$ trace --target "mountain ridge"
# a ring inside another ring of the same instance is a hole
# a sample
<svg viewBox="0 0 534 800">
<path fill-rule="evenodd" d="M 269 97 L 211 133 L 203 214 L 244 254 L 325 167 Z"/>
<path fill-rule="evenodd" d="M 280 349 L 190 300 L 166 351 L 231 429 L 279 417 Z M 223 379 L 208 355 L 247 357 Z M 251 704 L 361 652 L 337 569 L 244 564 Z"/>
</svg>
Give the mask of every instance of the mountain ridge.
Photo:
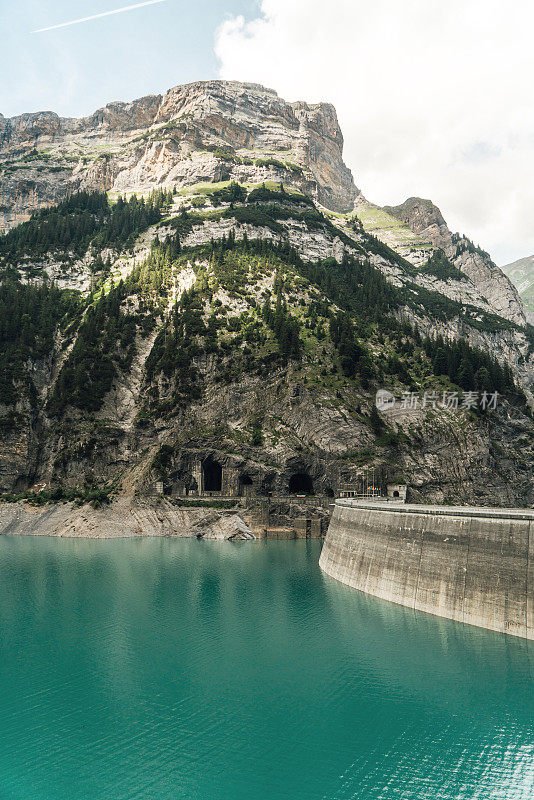
<svg viewBox="0 0 534 800">
<path fill-rule="evenodd" d="M 534 254 L 515 261 L 502 267 L 502 270 L 514 284 L 522 300 L 526 310 L 527 320 L 534 326 Z"/>
<path fill-rule="evenodd" d="M 523 304 L 516 289 L 507 277 L 493 261 L 489 254 L 477 247 L 466 237 L 451 232 L 439 208 L 432 201 L 412 196 L 397 207 L 384 206 L 384 210 L 408 225 L 413 231 L 424 239 L 428 239 L 434 246 L 442 250 L 451 263 L 467 276 L 491 302 L 496 312 L 522 326 L 527 323 Z"/>
<path fill-rule="evenodd" d="M 515 294 L 490 259 L 444 227 L 438 239 L 412 212 L 375 208 L 364 199 L 342 159 L 343 138 L 333 106 L 286 103 L 273 92 L 253 84 L 198 82 L 143 101 L 139 119 L 130 104 L 112 104 L 90 123 L 96 129 L 72 134 L 43 128 L 49 117 L 12 124 L 0 147 L 3 214 L 10 229 L 0 240 L 0 428 L 5 438 L 0 460 L 0 490 L 12 496 L 45 489 L 45 497 L 96 502 L 104 495 L 151 496 L 157 483 L 171 499 L 198 496 L 217 484 L 216 494 L 286 497 L 301 488 L 328 498 L 358 478 L 364 466 L 409 485 L 413 499 L 520 504 L 534 502 L 532 465 L 533 424 L 525 401 L 534 377 L 534 338 L 515 305 L 501 297 Z M 433 391 L 458 395 L 458 410 L 396 407 L 394 416 L 378 413 L 373 396 L 381 386 L 403 395 Z M 463 393 L 502 392 L 503 405 L 490 412 L 462 405 Z M 145 116 L 163 122 L 124 131 L 117 120 L 136 126 Z"/>
<path fill-rule="evenodd" d="M 343 137 L 334 107 L 330 103 L 309 104 L 301 102 L 287 103 L 274 91 L 253 83 L 213 80 L 173 87 L 163 94 L 150 95 L 127 102 L 115 101 L 83 118 L 63 118 L 52 112 L 39 112 L 0 119 L 0 229 L 8 229 L 37 209 L 58 201 L 74 190 L 103 190 L 118 193 L 145 193 L 157 187 L 182 189 L 200 183 L 232 179 L 250 184 L 280 179 L 315 198 L 325 208 L 333 211 L 370 208 L 342 159 Z M 524 327 L 527 321 L 517 291 L 486 254 L 474 247 L 468 239 L 451 234 L 438 208 L 432 202 L 412 197 L 397 207 L 372 208 L 401 221 L 412 233 L 416 242 L 404 233 L 402 242 L 392 237 L 380 226 L 372 232 L 410 261 L 425 262 L 438 247 L 474 283 L 496 313 Z"/>
<path fill-rule="evenodd" d="M 227 176 L 242 181 L 277 180 L 290 173 L 294 184 L 334 210 L 349 210 L 359 194 L 350 172 L 342 160 L 343 138 L 334 107 L 328 104 L 287 103 L 274 92 L 254 84 L 219 81 L 203 81 L 175 87 L 164 94 L 145 97 L 128 103 L 114 102 L 82 119 L 62 118 L 52 112 L 26 114 L 10 119 L 0 118 L 0 170 L 3 174 L 0 204 L 0 229 L 8 229 L 37 209 L 62 199 L 70 192 L 78 190 L 144 191 L 173 184 L 181 188 L 205 180 L 223 179 Z M 283 160 L 273 158 L 283 151 L 287 151 Z"/>
</svg>

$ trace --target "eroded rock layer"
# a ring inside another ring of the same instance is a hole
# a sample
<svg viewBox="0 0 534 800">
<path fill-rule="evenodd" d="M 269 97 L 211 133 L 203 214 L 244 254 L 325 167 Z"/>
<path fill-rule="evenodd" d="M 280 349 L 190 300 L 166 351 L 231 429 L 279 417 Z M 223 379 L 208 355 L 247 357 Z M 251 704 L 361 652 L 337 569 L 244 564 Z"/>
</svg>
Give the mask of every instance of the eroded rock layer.
<svg viewBox="0 0 534 800">
<path fill-rule="evenodd" d="M 163 186 L 183 187 L 202 182 L 284 180 L 311 194 L 326 207 L 338 211 L 351 210 L 359 191 L 342 159 L 343 138 L 333 106 L 326 104 L 287 103 L 273 91 L 254 84 L 218 81 L 208 81 L 175 87 L 164 95 L 148 96 L 128 103 L 114 102 L 83 119 L 62 118 L 52 112 L 29 114 L 7 119 L 0 115 L 0 230 L 5 230 L 25 219 L 38 208 L 58 201 L 74 190 L 85 189 L 113 190 L 119 192 L 141 192 Z"/>
</svg>

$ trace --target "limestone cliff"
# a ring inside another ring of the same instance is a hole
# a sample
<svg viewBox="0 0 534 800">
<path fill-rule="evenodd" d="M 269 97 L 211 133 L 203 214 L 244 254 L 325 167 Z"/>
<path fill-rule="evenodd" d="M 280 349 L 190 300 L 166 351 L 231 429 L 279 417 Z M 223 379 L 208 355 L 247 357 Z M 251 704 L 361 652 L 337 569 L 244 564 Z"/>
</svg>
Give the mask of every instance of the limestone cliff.
<svg viewBox="0 0 534 800">
<path fill-rule="evenodd" d="M 467 237 L 451 233 L 439 209 L 431 201 L 418 198 L 410 198 L 402 204 L 394 207 L 385 206 L 384 210 L 401 221 L 422 238 L 443 251 L 452 264 L 468 277 L 490 304 L 497 314 L 521 326 L 526 324 L 525 311 L 517 290 L 507 276 L 494 263 L 488 253 L 475 246 Z"/>
<path fill-rule="evenodd" d="M 161 186 L 182 188 L 201 182 L 236 181 L 257 183 L 269 179 L 286 182 L 313 196 L 324 206 L 336 211 L 351 210 L 359 191 L 342 159 L 343 138 L 333 106 L 326 104 L 287 103 L 273 91 L 254 84 L 217 81 L 207 81 L 173 88 L 164 95 L 144 97 L 129 103 L 115 102 L 87 117 L 79 119 L 63 118 L 52 112 L 25 114 L 9 119 L 0 116 L 0 231 L 28 218 L 36 209 L 58 201 L 76 189 L 97 189 L 128 193 L 145 192 Z"/>
<path fill-rule="evenodd" d="M 524 304 L 526 310 L 527 320 L 530 324 L 534 325 L 534 256 L 529 256 L 506 265 L 502 267 L 503 272 L 508 276 L 515 286 Z"/>
<path fill-rule="evenodd" d="M 534 503 L 533 423 L 514 378 L 527 390 L 533 381 L 533 344 L 515 291 L 488 256 L 449 232 L 436 207 L 414 200 L 397 209 L 380 210 L 365 203 L 342 159 L 343 139 L 332 106 L 285 102 L 273 92 L 255 85 L 215 81 L 174 88 L 164 95 L 111 105 L 79 121 L 45 113 L 0 120 L 0 217 L 10 233 L 0 237 L 0 307 L 9 324 L 0 324 L 0 493 L 44 488 L 70 501 L 98 500 L 103 486 L 131 497 L 154 494 L 156 485 L 172 500 L 209 493 L 276 498 L 282 510 L 288 493 L 314 492 L 328 499 L 366 467 L 407 482 L 414 499 L 514 504 Z M 461 407 L 453 414 L 438 414 L 431 408 L 379 419 L 373 414 L 374 392 L 381 386 L 402 392 L 498 388 L 507 396 L 493 414 L 486 415 Z M 448 263 L 431 262 L 439 247 L 446 252 Z M 55 208 L 43 209 L 66 195 L 68 199 Z M 15 224 L 41 208 L 25 225 Z"/>
</svg>

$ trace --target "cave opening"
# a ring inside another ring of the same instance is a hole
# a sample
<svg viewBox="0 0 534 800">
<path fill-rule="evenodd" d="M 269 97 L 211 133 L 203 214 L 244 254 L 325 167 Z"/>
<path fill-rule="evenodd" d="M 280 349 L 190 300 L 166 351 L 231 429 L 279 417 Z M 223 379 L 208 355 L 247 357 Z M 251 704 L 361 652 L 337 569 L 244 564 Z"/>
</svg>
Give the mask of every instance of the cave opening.
<svg viewBox="0 0 534 800">
<path fill-rule="evenodd" d="M 250 475 L 244 474 L 239 477 L 239 482 L 240 494 L 243 496 L 250 496 L 253 492 L 253 481 Z"/>
<path fill-rule="evenodd" d="M 294 474 L 290 477 L 289 484 L 289 492 L 292 494 L 305 494 L 310 495 L 314 494 L 313 482 L 311 476 L 306 472 L 302 471 Z"/>
<path fill-rule="evenodd" d="M 222 488 L 222 465 L 210 456 L 202 463 L 203 477 L 203 485 L 204 491 L 220 492 Z"/>
</svg>

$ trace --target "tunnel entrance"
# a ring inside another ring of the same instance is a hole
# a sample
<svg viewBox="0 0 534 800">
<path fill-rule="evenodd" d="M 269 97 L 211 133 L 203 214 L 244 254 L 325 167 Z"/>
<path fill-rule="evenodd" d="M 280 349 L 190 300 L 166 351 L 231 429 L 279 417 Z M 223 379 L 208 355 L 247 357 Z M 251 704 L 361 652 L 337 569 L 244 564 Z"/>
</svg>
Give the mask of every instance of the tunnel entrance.
<svg viewBox="0 0 534 800">
<path fill-rule="evenodd" d="M 249 474 L 245 474 L 239 477 L 239 481 L 240 495 L 245 497 L 253 495 L 253 483 L 252 479 Z"/>
<path fill-rule="evenodd" d="M 203 489 L 207 492 L 220 492 L 222 488 L 222 466 L 210 456 L 202 463 L 203 479 Z"/>
<path fill-rule="evenodd" d="M 314 494 L 313 483 L 311 476 L 306 472 L 299 472 L 291 476 L 289 482 L 289 492 L 292 494 L 305 494 L 309 495 Z"/>
<path fill-rule="evenodd" d="M 400 494 L 398 490 L 394 490 L 393 493 L 393 497 L 395 498 L 399 498 L 400 496 Z"/>
</svg>

